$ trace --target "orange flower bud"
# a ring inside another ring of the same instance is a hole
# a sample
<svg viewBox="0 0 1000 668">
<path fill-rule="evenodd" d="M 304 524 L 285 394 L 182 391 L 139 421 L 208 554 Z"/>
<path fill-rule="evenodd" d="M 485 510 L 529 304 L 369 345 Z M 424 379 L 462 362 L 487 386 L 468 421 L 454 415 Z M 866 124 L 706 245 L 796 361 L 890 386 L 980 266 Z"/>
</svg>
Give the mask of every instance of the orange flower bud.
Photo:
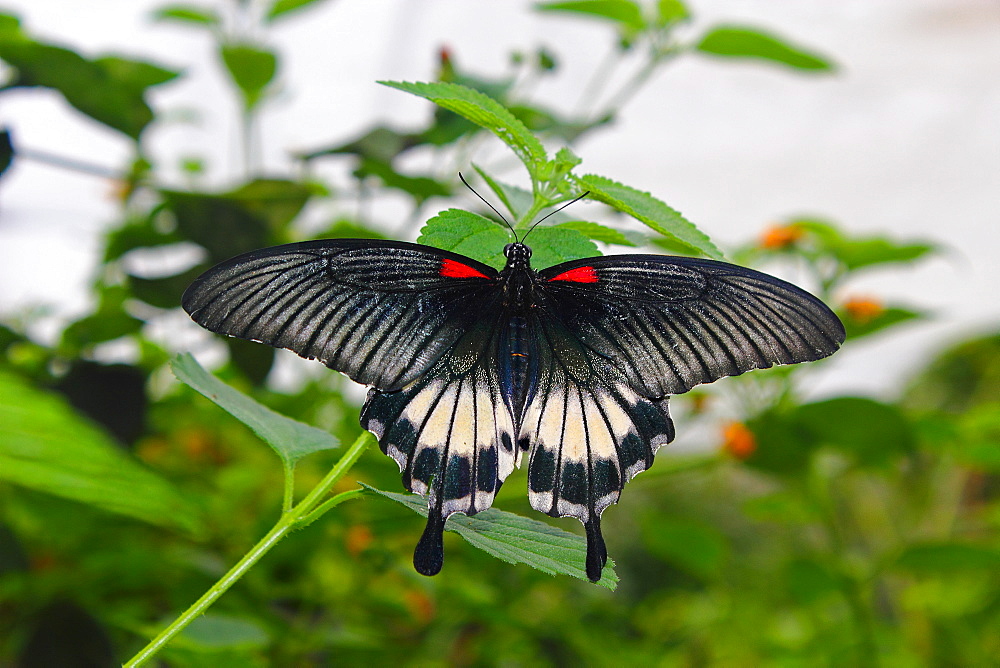
<svg viewBox="0 0 1000 668">
<path fill-rule="evenodd" d="M 792 223 L 785 225 L 773 225 L 768 227 L 761 236 L 759 243 L 761 248 L 769 250 L 778 250 L 790 247 L 802 238 L 803 232 L 801 225 Z"/>
<path fill-rule="evenodd" d="M 354 525 L 348 528 L 345 538 L 346 549 L 352 556 L 356 558 L 370 546 L 374 538 L 372 532 L 368 526 L 364 525 Z"/>
<path fill-rule="evenodd" d="M 844 307 L 850 317 L 854 320 L 861 323 L 867 323 L 879 316 L 885 312 L 885 308 L 879 300 L 869 297 L 851 297 L 844 302 Z"/>
<path fill-rule="evenodd" d="M 410 614 L 415 620 L 424 624 L 429 623 L 434 619 L 435 607 L 433 602 L 427 594 L 419 590 L 409 590 L 404 593 L 404 598 L 406 606 Z"/>
<path fill-rule="evenodd" d="M 745 424 L 738 422 L 733 422 L 726 424 L 723 430 L 723 443 L 722 448 L 725 452 L 734 457 L 741 460 L 745 460 L 755 452 L 757 448 L 756 438 L 753 433 Z"/>
</svg>

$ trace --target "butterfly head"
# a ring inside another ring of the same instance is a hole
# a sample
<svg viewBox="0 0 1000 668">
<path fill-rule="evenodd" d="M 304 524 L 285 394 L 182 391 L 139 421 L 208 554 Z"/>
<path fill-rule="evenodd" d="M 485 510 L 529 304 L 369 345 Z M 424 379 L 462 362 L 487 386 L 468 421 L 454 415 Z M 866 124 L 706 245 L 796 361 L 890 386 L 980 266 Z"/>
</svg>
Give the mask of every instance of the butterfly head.
<svg viewBox="0 0 1000 668">
<path fill-rule="evenodd" d="M 507 268 L 524 269 L 529 268 L 532 251 L 530 247 L 520 242 L 506 244 L 503 251 L 504 255 L 507 259 Z"/>
</svg>

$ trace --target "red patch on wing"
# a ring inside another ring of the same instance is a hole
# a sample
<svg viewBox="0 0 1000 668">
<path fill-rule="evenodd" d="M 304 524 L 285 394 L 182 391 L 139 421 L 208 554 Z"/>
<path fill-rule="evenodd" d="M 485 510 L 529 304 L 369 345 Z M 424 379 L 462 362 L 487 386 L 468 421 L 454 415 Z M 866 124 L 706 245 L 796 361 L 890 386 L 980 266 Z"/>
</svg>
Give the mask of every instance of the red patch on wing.
<svg viewBox="0 0 1000 668">
<path fill-rule="evenodd" d="M 591 266 L 581 266 L 564 272 L 548 280 L 551 281 L 565 281 L 583 283 L 595 283 L 599 280 L 595 269 Z"/>
<path fill-rule="evenodd" d="M 472 267 L 456 261 L 447 258 L 442 261 L 442 265 L 440 271 L 440 275 L 444 277 L 457 278 L 490 278 L 478 270 Z"/>
</svg>

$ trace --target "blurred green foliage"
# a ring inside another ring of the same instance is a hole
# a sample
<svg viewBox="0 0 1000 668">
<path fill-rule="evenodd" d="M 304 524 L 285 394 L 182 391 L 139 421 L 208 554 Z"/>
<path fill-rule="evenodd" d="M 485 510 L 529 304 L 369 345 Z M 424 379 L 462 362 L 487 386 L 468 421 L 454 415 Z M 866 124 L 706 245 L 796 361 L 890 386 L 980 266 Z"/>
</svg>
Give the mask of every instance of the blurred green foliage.
<svg viewBox="0 0 1000 668">
<path fill-rule="evenodd" d="M 298 168 L 279 178 L 258 174 L 255 122 L 281 83 L 281 55 L 266 38 L 272 25 L 322 4 L 316 0 L 165 6 L 156 17 L 202 31 L 212 42 L 241 108 L 244 168 L 222 192 L 200 187 L 200 159 L 185 158 L 190 189 L 164 188 L 139 138 L 156 116 L 144 93 L 180 76 L 167 68 L 120 56 L 90 58 L 46 41 L 11 15 L 0 15 L 0 57 L 8 71 L 0 96 L 26 86 L 50 87 L 78 111 L 135 142 L 131 164 L 106 168 L 119 175 L 122 217 L 107 232 L 91 312 L 66 325 L 54 343 L 32 338 L 30 312 L 0 324 L 0 665 L 113 665 L 125 659 L 202 594 L 268 530 L 290 496 L 303 495 L 325 475 L 340 453 L 323 445 L 285 455 L 284 468 L 248 427 L 172 379 L 166 365 L 177 350 L 163 323 L 177 328 L 180 293 L 198 272 L 239 252 L 308 237 L 416 235 L 427 205 L 457 192 L 454 175 L 490 125 L 523 159 L 536 193 L 500 181 L 489 164 L 475 169 L 519 225 L 529 225 L 541 202 L 561 202 L 580 190 L 647 225 L 642 232 L 611 213 L 602 221 L 580 221 L 563 212 L 531 237 L 551 262 L 596 252 L 595 242 L 722 256 L 710 239 L 663 202 L 606 177 L 572 175 L 580 160 L 566 149 L 549 158 L 547 147 L 603 131 L 656 70 L 678 57 L 750 58 L 806 74 L 832 70 L 830 60 L 754 27 L 725 25 L 690 33 L 691 11 L 679 0 L 546 2 L 536 7 L 548 15 L 601 21 L 613 32 L 609 63 L 637 56 L 644 65 L 633 71 L 600 70 L 588 88 L 593 104 L 572 117 L 534 104 L 524 86 L 560 72 L 554 48 L 511 55 L 511 73 L 494 79 L 462 70 L 451 51 L 442 51 L 437 83 L 396 85 L 439 103 L 424 126 L 410 131 L 380 126 L 298 155 Z M 1000 337 L 991 335 L 956 344 L 889 398 L 841 396 L 810 402 L 802 397 L 824 363 L 748 374 L 673 400 L 680 430 L 708 424 L 717 448 L 679 456 L 668 447 L 607 514 L 607 538 L 620 580 L 617 592 L 499 560 L 446 534 L 448 562 L 442 575 L 428 580 L 412 571 L 409 554 L 422 527 L 409 508 L 371 494 L 290 535 L 157 657 L 172 666 L 400 664 L 453 665 L 998 665 L 1000 655 Z M 727 255 L 743 264 L 795 267 L 840 314 L 848 328 L 847 348 L 926 318 L 917 304 L 887 304 L 875 297 L 849 296 L 857 272 L 900 270 L 934 251 L 933 244 L 852 235 L 831 221 L 788 220 Z M 201 337 L 197 351 L 222 361 L 217 375 L 279 414 L 318 426 L 344 444 L 357 439 L 359 403 L 349 381 L 318 366 L 281 392 L 268 382 L 276 355 L 268 347 Z M 430 219 L 419 239 L 494 263 L 507 235 L 481 215 L 449 209 Z M 406 230 L 360 214 L 329 220 L 311 235 L 303 232 L 301 213 L 318 203 L 379 196 L 404 192 L 413 207 Z M 356 490 L 355 479 L 382 490 L 400 490 L 396 466 L 373 450 L 331 492 Z M 333 185 L 302 176 L 319 160 L 351 163 L 353 183 Z M 516 473 L 497 496 L 497 509 L 529 516 L 522 475 Z M 0 132 L 0 170 L 32 155 L 18 146 L 16 126 Z M 191 255 L 195 258 L 172 273 L 145 272 L 137 257 Z M 406 153 L 431 155 L 436 169 L 422 173 L 401 167 Z M 129 351 L 130 363 L 107 362 L 110 346 Z"/>
</svg>

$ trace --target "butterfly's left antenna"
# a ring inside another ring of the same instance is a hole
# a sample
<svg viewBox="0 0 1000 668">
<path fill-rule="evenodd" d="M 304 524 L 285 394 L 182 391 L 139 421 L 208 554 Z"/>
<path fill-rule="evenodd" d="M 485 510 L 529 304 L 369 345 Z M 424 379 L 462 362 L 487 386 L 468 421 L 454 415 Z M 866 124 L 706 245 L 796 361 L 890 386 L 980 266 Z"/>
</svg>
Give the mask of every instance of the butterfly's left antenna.
<svg viewBox="0 0 1000 668">
<path fill-rule="evenodd" d="M 460 171 L 458 175 L 463 184 L 500 217 L 500 218 L 508 227 L 514 236 L 515 240 L 517 240 L 516 233 L 511 225 L 499 210 L 495 207 L 474 189 L 465 179 Z"/>
</svg>

